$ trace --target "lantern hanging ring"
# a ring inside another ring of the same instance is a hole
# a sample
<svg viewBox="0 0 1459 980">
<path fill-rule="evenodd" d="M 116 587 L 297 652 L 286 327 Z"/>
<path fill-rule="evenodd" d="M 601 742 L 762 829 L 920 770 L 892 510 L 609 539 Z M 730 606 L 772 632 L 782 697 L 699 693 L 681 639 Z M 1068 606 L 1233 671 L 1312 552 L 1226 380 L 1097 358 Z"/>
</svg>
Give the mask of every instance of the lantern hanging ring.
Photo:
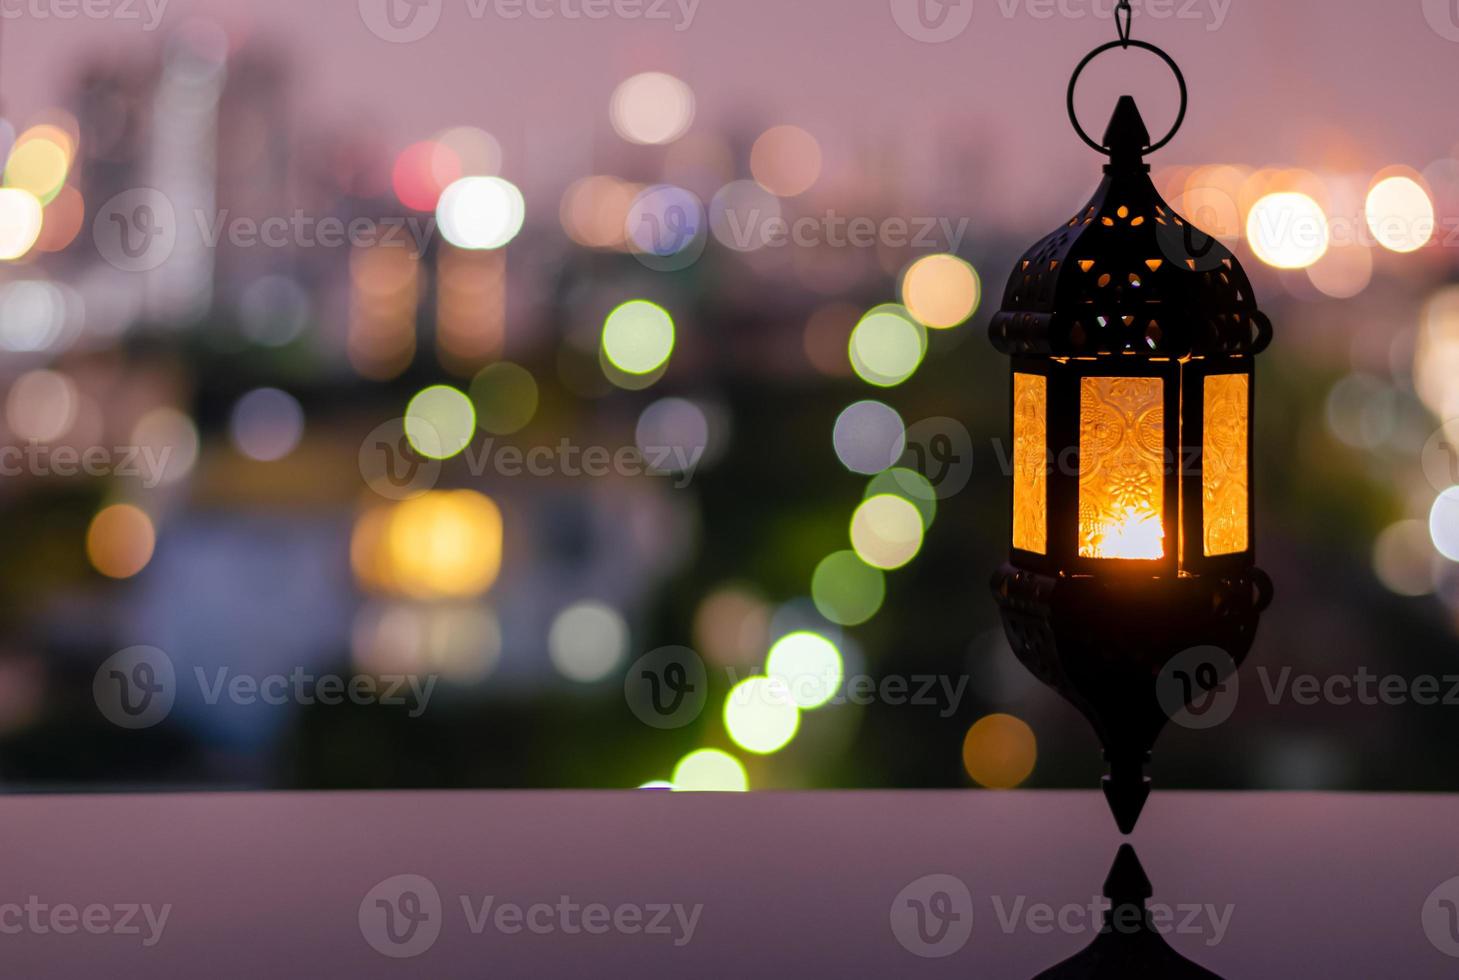
<svg viewBox="0 0 1459 980">
<path fill-rule="evenodd" d="M 1111 149 L 1092 138 L 1084 129 L 1078 119 L 1075 107 L 1075 92 L 1078 81 L 1086 67 L 1098 56 L 1114 48 L 1126 49 L 1133 47 L 1151 52 L 1161 59 L 1171 70 L 1179 87 L 1180 104 L 1176 118 L 1170 130 L 1164 137 L 1142 149 L 1142 154 L 1148 154 L 1158 150 L 1170 142 L 1179 130 L 1184 120 L 1188 104 L 1188 96 L 1185 78 L 1173 58 L 1161 48 L 1147 42 L 1130 39 L 1128 35 L 1129 23 L 1128 14 L 1120 30 L 1120 39 L 1103 44 L 1092 51 L 1078 64 L 1070 80 L 1067 97 L 1067 108 L 1070 121 L 1077 134 L 1090 147 L 1107 156 L 1113 155 Z"/>
</svg>

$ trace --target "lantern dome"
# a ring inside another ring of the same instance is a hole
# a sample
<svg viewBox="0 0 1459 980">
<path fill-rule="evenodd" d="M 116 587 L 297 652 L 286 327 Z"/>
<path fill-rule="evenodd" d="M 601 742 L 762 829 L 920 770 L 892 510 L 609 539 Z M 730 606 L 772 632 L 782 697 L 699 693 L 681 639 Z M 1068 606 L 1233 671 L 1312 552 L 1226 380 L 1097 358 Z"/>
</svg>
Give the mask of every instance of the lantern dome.
<svg viewBox="0 0 1459 980">
<path fill-rule="evenodd" d="M 990 325 L 991 341 L 1005 354 L 1074 357 L 1132 354 L 1163 358 L 1261 352 L 1271 340 L 1271 323 L 1258 309 L 1248 277 L 1229 249 L 1175 212 L 1159 194 L 1142 159 L 1151 140 L 1132 96 L 1120 98 L 1103 141 L 1111 159 L 1095 195 L 1064 225 L 1032 246 L 1014 268 L 1000 310 Z"/>
</svg>

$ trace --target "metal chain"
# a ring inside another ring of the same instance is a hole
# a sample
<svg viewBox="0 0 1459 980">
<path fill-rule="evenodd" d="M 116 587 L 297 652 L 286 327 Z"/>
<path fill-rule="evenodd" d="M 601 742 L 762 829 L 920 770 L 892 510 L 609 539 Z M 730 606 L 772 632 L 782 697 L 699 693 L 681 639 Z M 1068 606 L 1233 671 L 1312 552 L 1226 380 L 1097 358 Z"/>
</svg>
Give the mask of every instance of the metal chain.
<svg viewBox="0 0 1459 980">
<path fill-rule="evenodd" d="M 1114 17 L 1120 41 L 1123 47 L 1128 47 L 1130 41 L 1133 11 L 1129 0 L 1119 0 L 1114 13 Z"/>
</svg>

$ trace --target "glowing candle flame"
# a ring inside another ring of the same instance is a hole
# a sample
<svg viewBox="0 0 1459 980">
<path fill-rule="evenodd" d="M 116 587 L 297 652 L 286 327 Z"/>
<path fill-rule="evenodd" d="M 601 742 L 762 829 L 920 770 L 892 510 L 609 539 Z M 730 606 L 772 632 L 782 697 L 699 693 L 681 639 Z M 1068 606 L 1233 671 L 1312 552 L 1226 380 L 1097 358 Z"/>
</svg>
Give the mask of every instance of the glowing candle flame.
<svg viewBox="0 0 1459 980">
<path fill-rule="evenodd" d="M 1158 517 L 1152 510 L 1130 506 L 1125 509 L 1122 517 L 1103 523 L 1094 544 L 1094 557 L 1105 558 L 1155 560 L 1164 557 L 1164 530 Z"/>
</svg>

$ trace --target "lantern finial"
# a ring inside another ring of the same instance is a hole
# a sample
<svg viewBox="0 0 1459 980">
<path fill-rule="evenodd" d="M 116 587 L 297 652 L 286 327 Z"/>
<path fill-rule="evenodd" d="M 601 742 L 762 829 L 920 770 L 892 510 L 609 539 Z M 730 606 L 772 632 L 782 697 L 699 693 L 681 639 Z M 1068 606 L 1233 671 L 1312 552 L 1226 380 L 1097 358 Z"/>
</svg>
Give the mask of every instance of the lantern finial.
<svg viewBox="0 0 1459 980">
<path fill-rule="evenodd" d="M 1149 133 L 1133 97 L 1125 94 L 1118 101 L 1104 136 L 1104 144 L 1110 154 L 1110 169 L 1121 169 L 1142 164 L 1145 147 L 1150 145 Z"/>
</svg>

